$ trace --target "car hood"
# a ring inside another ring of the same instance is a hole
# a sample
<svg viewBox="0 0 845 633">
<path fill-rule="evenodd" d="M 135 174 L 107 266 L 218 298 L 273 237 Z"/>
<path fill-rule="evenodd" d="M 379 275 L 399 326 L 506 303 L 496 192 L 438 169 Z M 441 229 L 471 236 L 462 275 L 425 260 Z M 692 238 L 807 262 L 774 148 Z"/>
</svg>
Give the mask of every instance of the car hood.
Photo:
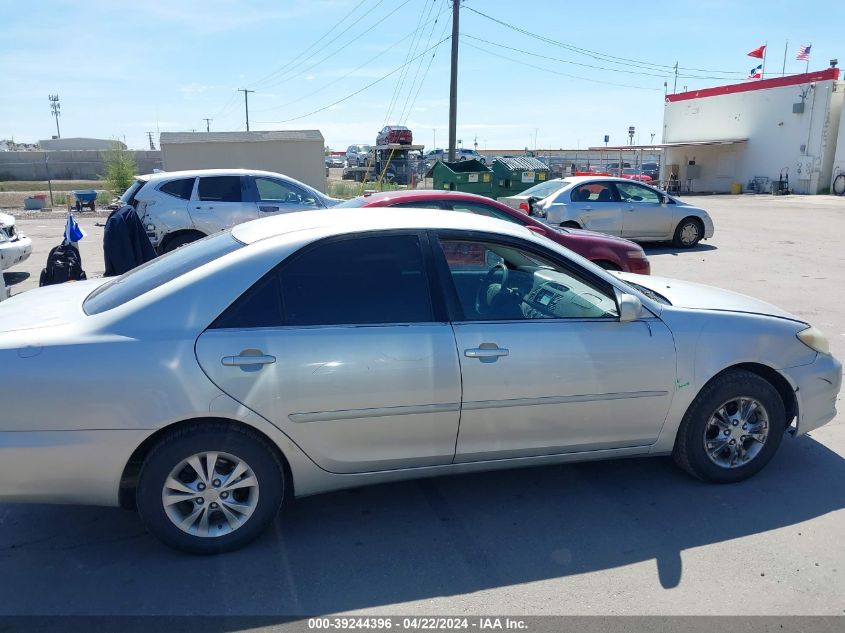
<svg viewBox="0 0 845 633">
<path fill-rule="evenodd" d="M 15 225 L 15 218 L 11 215 L 3 213 L 0 213 L 0 228 L 8 227 Z"/>
<path fill-rule="evenodd" d="M 102 278 L 87 281 L 66 283 L 34 289 L 15 295 L 0 304 L 0 333 L 41 328 L 53 327 L 66 324 L 83 317 L 82 302 L 94 289 L 109 280 Z"/>
<path fill-rule="evenodd" d="M 802 323 L 806 321 L 769 303 L 741 294 L 702 284 L 667 278 L 636 275 L 628 273 L 616 273 L 619 278 L 647 288 L 663 296 L 675 307 L 699 310 L 725 311 L 769 316 L 791 320 Z"/>
</svg>

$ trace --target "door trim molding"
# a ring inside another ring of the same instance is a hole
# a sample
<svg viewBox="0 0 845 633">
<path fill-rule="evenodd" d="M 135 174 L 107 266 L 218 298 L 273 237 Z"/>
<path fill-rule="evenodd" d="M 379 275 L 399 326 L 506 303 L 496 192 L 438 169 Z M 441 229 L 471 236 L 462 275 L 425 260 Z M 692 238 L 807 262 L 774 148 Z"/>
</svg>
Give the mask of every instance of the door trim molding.
<svg viewBox="0 0 845 633">
<path fill-rule="evenodd" d="M 649 391 L 623 392 L 599 394 L 585 394 L 577 395 L 511 399 L 507 400 L 488 400 L 463 402 L 462 410 L 476 410 L 525 406 L 553 405 L 569 403 L 603 401 L 626 399 L 660 397 L 666 396 L 669 391 Z"/>
<path fill-rule="evenodd" d="M 288 418 L 295 423 L 348 420 L 390 416 L 411 415 L 453 412 L 460 411 L 461 407 L 460 403 L 449 403 L 370 408 L 315 412 L 297 413 L 289 414 Z"/>
</svg>

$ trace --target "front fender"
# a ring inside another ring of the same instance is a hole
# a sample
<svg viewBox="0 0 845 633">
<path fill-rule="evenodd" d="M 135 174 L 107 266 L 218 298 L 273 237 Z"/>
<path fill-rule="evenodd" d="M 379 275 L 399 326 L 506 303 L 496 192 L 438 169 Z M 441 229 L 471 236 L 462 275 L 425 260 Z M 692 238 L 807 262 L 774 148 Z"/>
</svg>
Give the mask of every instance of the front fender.
<svg viewBox="0 0 845 633">
<path fill-rule="evenodd" d="M 777 371 L 795 387 L 781 369 L 811 364 L 817 356 L 815 352 L 801 343 L 794 335 L 806 326 L 796 321 L 763 315 L 713 311 L 694 310 L 666 307 L 661 316 L 674 335 L 677 353 L 677 377 L 674 398 L 663 429 L 651 452 L 658 454 L 666 454 L 672 451 L 678 428 L 689 406 L 704 386 L 716 375 L 731 367 L 746 363 L 760 364 Z"/>
</svg>

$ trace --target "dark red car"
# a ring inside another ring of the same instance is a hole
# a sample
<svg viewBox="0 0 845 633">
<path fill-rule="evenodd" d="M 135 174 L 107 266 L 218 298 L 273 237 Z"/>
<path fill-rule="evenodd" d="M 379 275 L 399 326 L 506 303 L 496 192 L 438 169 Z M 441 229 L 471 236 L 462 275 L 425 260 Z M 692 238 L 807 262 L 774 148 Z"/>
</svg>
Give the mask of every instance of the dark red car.
<svg viewBox="0 0 845 633">
<path fill-rule="evenodd" d="M 415 190 L 366 194 L 339 204 L 333 208 L 370 207 L 390 207 L 433 208 L 473 213 L 516 223 L 548 238 L 609 270 L 618 270 L 640 274 L 650 274 L 650 264 L 642 248 L 637 244 L 625 239 L 585 230 L 551 227 L 528 215 L 489 198 L 473 194 L 431 190 Z"/>
<path fill-rule="evenodd" d="M 392 143 L 396 143 L 406 145 L 412 144 L 413 140 L 412 133 L 410 129 L 404 126 L 394 125 L 387 125 L 377 134 L 376 145 L 384 145 Z"/>
</svg>

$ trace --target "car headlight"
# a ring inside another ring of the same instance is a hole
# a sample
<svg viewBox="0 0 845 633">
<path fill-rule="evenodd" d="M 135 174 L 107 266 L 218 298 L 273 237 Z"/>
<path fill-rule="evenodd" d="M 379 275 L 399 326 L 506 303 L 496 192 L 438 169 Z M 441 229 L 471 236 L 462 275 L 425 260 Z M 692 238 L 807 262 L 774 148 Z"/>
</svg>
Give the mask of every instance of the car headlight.
<svg viewBox="0 0 845 633">
<path fill-rule="evenodd" d="M 810 325 L 809 327 L 797 333 L 797 338 L 808 347 L 821 354 L 830 354 L 829 342 L 825 335 L 818 329 Z"/>
</svg>

